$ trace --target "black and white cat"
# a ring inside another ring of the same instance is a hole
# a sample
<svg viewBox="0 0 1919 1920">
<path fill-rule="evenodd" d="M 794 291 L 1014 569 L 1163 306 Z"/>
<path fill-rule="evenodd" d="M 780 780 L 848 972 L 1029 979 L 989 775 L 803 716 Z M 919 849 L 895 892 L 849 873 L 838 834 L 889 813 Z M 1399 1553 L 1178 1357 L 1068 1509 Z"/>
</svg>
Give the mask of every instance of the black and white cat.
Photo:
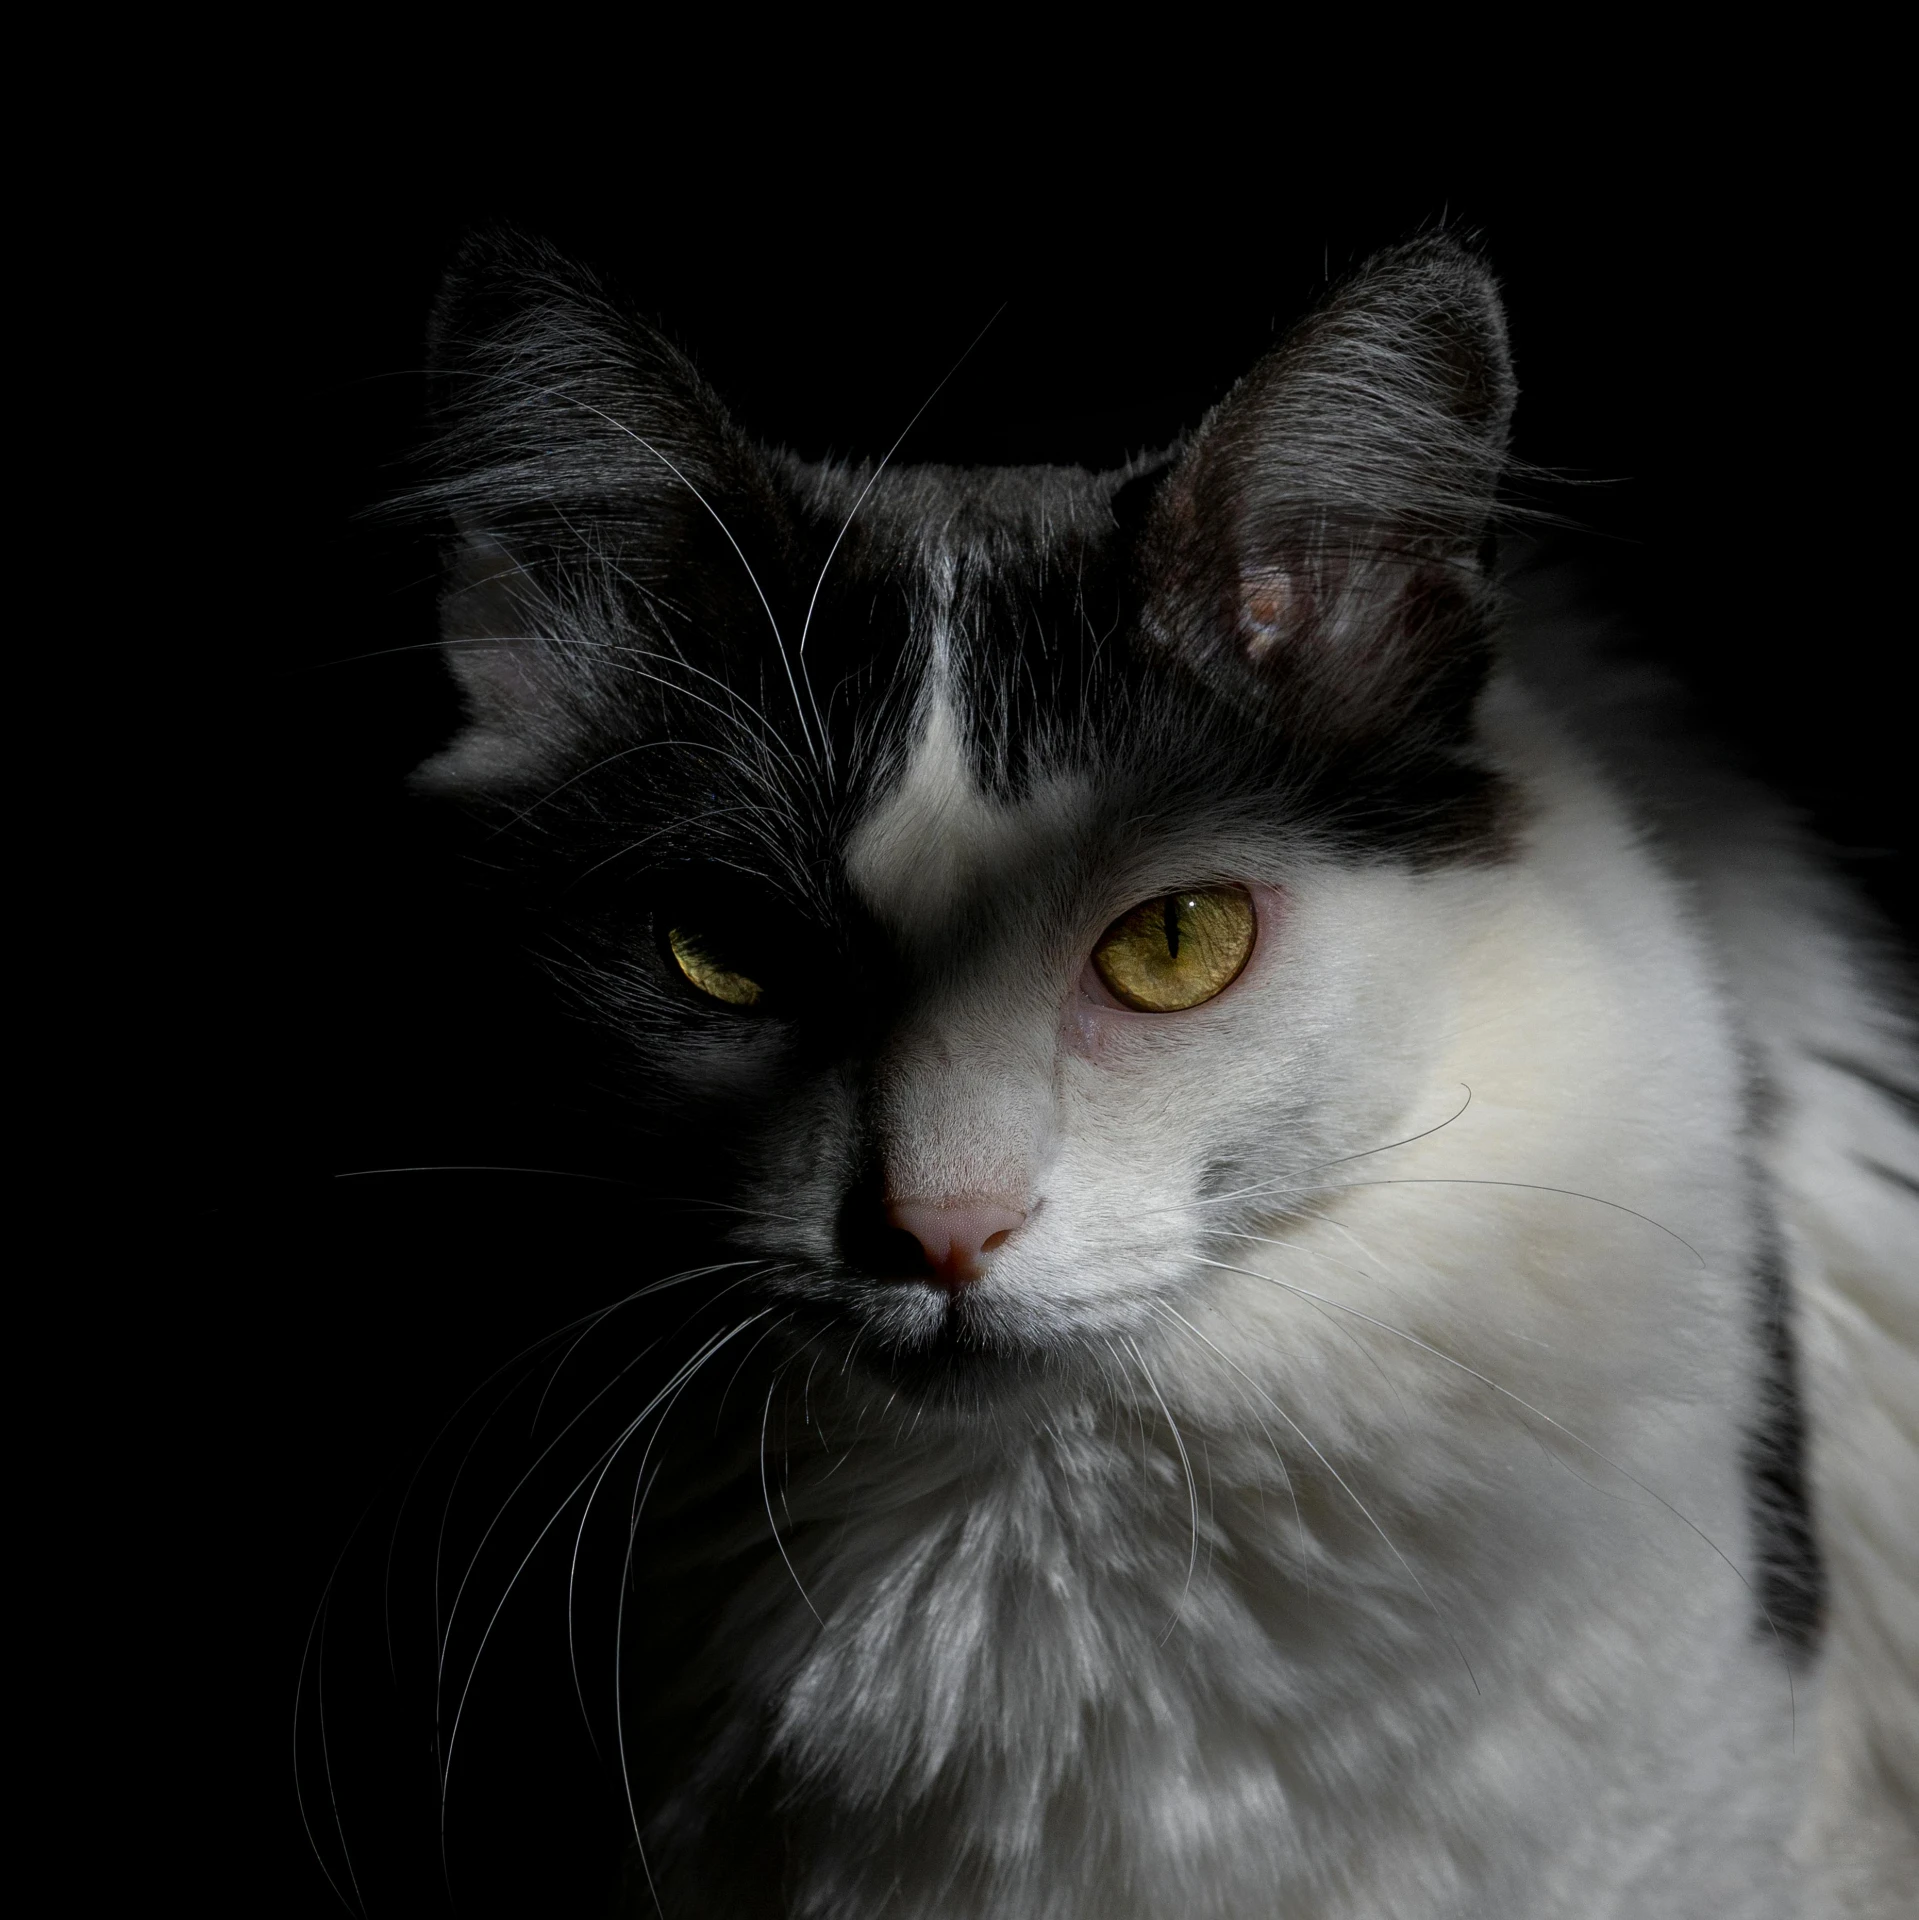
<svg viewBox="0 0 1919 1920">
<path fill-rule="evenodd" d="M 1767 802 L 1673 749 L 1577 628 L 1488 571 L 1513 386 L 1497 292 L 1469 251 L 1436 237 L 1381 256 L 1342 286 L 1168 457 L 1110 473 L 809 466 L 746 438 L 683 358 L 539 247 L 488 242 L 455 273 L 438 321 L 443 463 L 429 498 L 458 528 L 444 629 L 469 724 L 417 779 L 488 823 L 490 856 L 554 882 L 553 962 L 632 1121 L 634 1178 L 706 1210 L 706 1244 L 671 1273 L 682 1344 L 593 1469 L 635 1489 L 630 1633 L 649 1650 L 618 1741 L 635 1840 L 631 1911 L 679 1916 L 1680 1917 L 1911 1913 L 1919 1881 L 1919 1066 L 1828 882 Z"/>
</svg>

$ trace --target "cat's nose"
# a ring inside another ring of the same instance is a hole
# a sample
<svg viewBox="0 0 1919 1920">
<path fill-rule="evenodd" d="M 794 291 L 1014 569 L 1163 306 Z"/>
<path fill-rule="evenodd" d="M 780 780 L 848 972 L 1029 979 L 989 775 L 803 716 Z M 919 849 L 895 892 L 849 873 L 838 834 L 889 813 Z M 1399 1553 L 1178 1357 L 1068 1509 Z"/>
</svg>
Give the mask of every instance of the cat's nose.
<svg viewBox="0 0 1919 1920">
<path fill-rule="evenodd" d="M 980 1278 L 995 1252 L 1025 1223 L 1026 1212 L 991 1198 L 968 1197 L 948 1200 L 901 1199 L 886 1202 L 886 1215 L 894 1227 L 911 1235 L 919 1243 L 934 1280 L 954 1290 Z"/>
</svg>

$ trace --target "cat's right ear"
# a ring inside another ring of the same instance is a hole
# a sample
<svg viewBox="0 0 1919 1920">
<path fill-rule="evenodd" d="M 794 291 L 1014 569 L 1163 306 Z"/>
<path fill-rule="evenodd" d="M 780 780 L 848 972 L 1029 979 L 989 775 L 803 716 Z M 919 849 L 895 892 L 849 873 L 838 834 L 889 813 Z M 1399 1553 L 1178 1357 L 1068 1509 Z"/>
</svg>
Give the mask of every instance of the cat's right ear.
<svg viewBox="0 0 1919 1920">
<path fill-rule="evenodd" d="M 1240 705 L 1264 710 L 1285 733 L 1343 751 L 1394 732 L 1456 737 L 1464 728 L 1487 656 L 1489 535 L 1515 394 L 1502 307 L 1489 269 L 1469 247 L 1438 234 L 1378 255 L 1338 287 L 1208 415 L 1154 494 L 1140 544 L 1150 636 Z"/>
<path fill-rule="evenodd" d="M 757 607 L 744 603 L 742 570 L 721 539 L 771 546 L 769 485 L 756 453 L 684 354 L 618 306 L 592 275 L 537 241 L 495 232 L 469 241 L 445 278 L 430 332 L 430 477 L 409 502 L 450 527 L 441 604 L 442 649 L 465 709 L 462 731 L 414 773 L 416 789 L 456 797 L 505 797 L 550 780 L 591 745 L 596 715 L 640 678 L 632 669 L 661 607 L 703 637 L 751 630 Z"/>
</svg>

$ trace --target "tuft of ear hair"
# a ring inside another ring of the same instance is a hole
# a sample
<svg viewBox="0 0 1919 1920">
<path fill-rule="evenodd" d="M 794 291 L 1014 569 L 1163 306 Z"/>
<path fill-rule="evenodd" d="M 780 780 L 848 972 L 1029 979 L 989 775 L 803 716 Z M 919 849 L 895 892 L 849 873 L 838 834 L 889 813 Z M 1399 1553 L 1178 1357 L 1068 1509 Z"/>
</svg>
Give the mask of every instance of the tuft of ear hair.
<svg viewBox="0 0 1919 1920">
<path fill-rule="evenodd" d="M 521 564 L 503 541 L 480 525 L 457 523 L 439 594 L 441 651 L 460 695 L 463 725 L 453 740 L 415 769 L 410 783 L 416 792 L 441 797 L 511 793 L 551 779 L 558 770 L 565 731 L 560 724 L 574 690 L 564 654 L 569 643 L 537 573 Z"/>
<path fill-rule="evenodd" d="M 1138 548 L 1149 634 L 1236 702 L 1263 710 L 1286 732 L 1350 746 L 1413 724 L 1432 736 L 1462 733 L 1485 668 L 1492 521 L 1516 393 L 1501 302 L 1488 267 L 1457 239 L 1436 235 L 1378 254 L 1336 289 L 1208 415 L 1159 487 Z"/>
<path fill-rule="evenodd" d="M 655 331 L 628 315 L 592 275 L 539 242 L 499 231 L 469 240 L 445 278 L 430 330 L 431 476 L 405 503 L 453 525 L 441 606 L 442 647 L 466 708 L 466 728 L 413 776 L 420 791 L 481 798 L 508 794 L 548 778 L 580 747 L 616 676 L 632 687 L 636 632 L 671 647 L 673 623 L 711 638 L 760 631 L 752 574 L 735 542 L 767 552 L 778 544 L 777 506 L 758 455 L 688 359 Z"/>
</svg>

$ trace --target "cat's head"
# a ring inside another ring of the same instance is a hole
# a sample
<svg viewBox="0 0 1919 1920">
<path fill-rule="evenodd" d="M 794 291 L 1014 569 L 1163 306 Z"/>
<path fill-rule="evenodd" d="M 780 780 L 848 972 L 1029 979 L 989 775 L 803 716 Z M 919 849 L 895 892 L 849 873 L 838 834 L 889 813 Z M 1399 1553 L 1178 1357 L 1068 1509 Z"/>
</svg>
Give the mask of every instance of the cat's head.
<svg viewBox="0 0 1919 1920">
<path fill-rule="evenodd" d="M 708 1207 L 722 1278 L 813 1337 L 841 1338 L 885 1370 L 922 1374 L 1082 1353 L 1124 1337 L 1206 1276 L 1198 1258 L 1218 1233 L 1310 1193 L 1316 1169 L 1382 1139 L 1401 1114 L 1428 1013 L 1408 904 L 1500 848 L 1507 797 L 1474 741 L 1489 646 L 1488 530 L 1513 396 L 1500 307 L 1484 266 L 1448 239 L 1385 253 L 1340 287 L 1167 457 L 1114 472 L 813 466 L 754 444 L 685 360 L 576 270 L 520 241 L 478 246 L 453 276 L 438 319 L 439 477 L 428 496 L 454 526 L 443 634 L 468 724 L 416 779 L 486 821 L 491 853 L 539 876 L 548 920 L 542 944 L 601 1039 L 633 1123 L 630 1176 Z"/>
</svg>

